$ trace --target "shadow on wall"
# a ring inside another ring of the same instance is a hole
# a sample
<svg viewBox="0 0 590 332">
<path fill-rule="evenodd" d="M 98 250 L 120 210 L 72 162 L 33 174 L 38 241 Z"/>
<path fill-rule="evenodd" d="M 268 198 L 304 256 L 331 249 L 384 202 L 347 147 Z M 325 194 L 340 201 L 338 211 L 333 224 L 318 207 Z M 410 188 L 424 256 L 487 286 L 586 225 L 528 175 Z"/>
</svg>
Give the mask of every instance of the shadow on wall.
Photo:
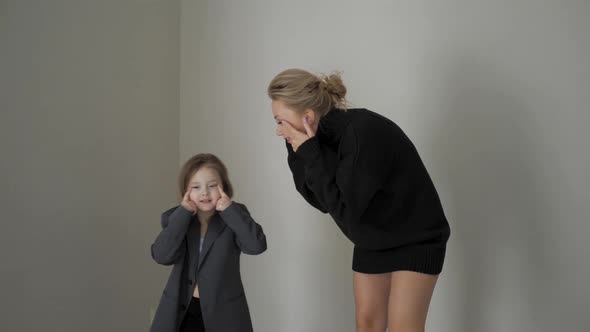
<svg viewBox="0 0 590 332">
<path fill-rule="evenodd" d="M 454 318 L 461 331 L 552 331 L 558 328 L 554 309 L 560 306 L 551 296 L 559 273 L 551 256 L 551 243 L 555 240 L 550 229 L 558 219 L 556 206 L 552 206 L 550 191 L 544 187 L 544 175 L 537 162 L 544 160 L 534 139 L 543 135 L 530 125 L 536 111 L 527 107 L 531 90 L 513 77 L 511 73 L 480 57 L 463 55 L 454 58 L 444 72 L 440 115 L 433 132 L 433 159 L 447 177 L 448 191 L 453 198 L 448 207 L 449 217 L 453 233 L 450 240 L 457 256 L 452 258 L 459 269 L 456 274 L 460 277 L 450 283 L 456 293 L 451 296 L 461 316 Z"/>
</svg>

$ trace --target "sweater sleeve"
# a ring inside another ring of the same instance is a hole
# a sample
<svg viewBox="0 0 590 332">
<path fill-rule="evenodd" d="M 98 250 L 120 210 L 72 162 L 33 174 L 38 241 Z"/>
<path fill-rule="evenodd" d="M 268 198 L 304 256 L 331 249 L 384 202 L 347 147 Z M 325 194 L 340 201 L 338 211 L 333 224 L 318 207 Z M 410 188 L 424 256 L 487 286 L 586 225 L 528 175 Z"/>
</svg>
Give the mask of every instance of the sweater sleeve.
<svg viewBox="0 0 590 332">
<path fill-rule="evenodd" d="M 391 174 L 392 160 L 390 153 L 384 153 L 379 147 L 379 142 L 375 142 L 370 133 L 359 134 L 353 125 L 348 125 L 341 139 L 339 159 L 335 167 L 321 151 L 317 137 L 312 137 L 302 144 L 296 152 L 305 162 L 305 183 L 337 222 L 341 222 L 348 227 L 359 222 L 361 217 L 367 209 L 376 193 L 381 189 L 384 183 Z"/>
<path fill-rule="evenodd" d="M 288 151 L 288 163 L 291 170 L 297 191 L 300 193 L 307 202 L 320 211 L 324 213 L 328 212 L 321 202 L 320 203 L 314 193 L 310 189 L 305 182 L 305 175 L 304 160 L 297 156 L 290 144 L 286 142 L 286 146 Z"/>
</svg>

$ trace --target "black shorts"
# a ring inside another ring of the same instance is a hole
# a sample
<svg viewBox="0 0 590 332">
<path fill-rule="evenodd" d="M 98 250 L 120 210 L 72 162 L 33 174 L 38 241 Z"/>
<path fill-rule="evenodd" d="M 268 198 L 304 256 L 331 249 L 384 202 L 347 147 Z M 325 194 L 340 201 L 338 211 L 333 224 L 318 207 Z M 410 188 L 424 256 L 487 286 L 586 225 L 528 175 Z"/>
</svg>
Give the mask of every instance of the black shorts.
<svg viewBox="0 0 590 332">
<path fill-rule="evenodd" d="M 182 332 L 205 332 L 205 329 L 201 310 L 200 303 L 200 299 L 193 297 L 190 304 L 187 312 L 182 323 L 180 330 Z"/>
</svg>

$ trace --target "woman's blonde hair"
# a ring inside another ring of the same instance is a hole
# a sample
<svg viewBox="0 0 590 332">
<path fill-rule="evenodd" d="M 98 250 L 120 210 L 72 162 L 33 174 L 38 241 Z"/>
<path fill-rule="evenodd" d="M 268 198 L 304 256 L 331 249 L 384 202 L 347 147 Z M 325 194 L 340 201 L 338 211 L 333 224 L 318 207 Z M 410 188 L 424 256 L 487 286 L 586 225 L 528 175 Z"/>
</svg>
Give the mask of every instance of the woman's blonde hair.
<svg viewBox="0 0 590 332">
<path fill-rule="evenodd" d="M 278 100 L 283 102 L 286 106 L 291 108 L 296 111 L 303 111 L 307 109 L 311 109 L 319 113 L 320 117 L 324 115 L 334 108 L 346 109 L 347 103 L 345 98 L 347 90 L 343 83 L 339 73 L 323 74 L 317 75 L 301 69 L 287 69 L 276 75 L 269 84 L 267 92 L 269 97 L 273 100 Z"/>
</svg>

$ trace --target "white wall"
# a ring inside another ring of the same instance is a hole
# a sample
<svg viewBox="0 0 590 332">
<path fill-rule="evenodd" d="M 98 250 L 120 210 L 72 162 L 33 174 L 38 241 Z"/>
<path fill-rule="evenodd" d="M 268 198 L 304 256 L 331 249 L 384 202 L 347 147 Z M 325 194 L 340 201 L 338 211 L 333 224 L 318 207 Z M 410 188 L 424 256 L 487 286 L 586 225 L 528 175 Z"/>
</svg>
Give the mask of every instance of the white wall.
<svg viewBox="0 0 590 332">
<path fill-rule="evenodd" d="M 448 258 L 431 306 L 428 327 L 429 331 L 583 331 L 589 324 L 590 289 L 586 284 L 590 251 L 584 240 L 590 232 L 588 202 L 590 156 L 587 151 L 590 95 L 589 1 L 433 1 L 182 1 L 181 30 L 180 161 L 197 152 L 215 152 L 228 164 L 239 201 L 245 202 L 268 235 L 269 251 L 258 257 L 244 257 L 243 271 L 256 331 L 353 331 L 354 322 L 350 264 L 352 248 L 328 217 L 307 206 L 294 190 L 282 140 L 276 138 L 265 87 L 275 73 L 289 67 L 301 67 L 316 71 L 342 70 L 352 103 L 384 114 L 402 126 L 417 146 L 439 190 L 453 231 L 448 250 Z"/>
<path fill-rule="evenodd" d="M 163 286 L 162 281 L 168 271 L 156 265 L 150 258 L 149 247 L 159 229 L 159 212 L 176 202 L 175 178 L 178 170 L 179 48 L 179 2 L 165 0 L 55 1 L 0 1 L 0 206 L 1 216 L 0 245 L 0 331 L 146 331 L 150 321 L 150 307 L 154 307 Z"/>
<path fill-rule="evenodd" d="M 0 0 L 0 209 L 2 213 L 0 239 L 0 331 L 145 331 L 169 270 L 150 261 L 149 246 L 159 229 L 159 212 L 176 203 L 175 182 L 179 163 L 197 152 L 212 151 L 228 163 L 238 199 L 247 204 L 268 235 L 269 250 L 261 256 L 243 258 L 244 277 L 256 331 L 352 331 L 354 324 L 350 265 L 352 247 L 327 217 L 307 206 L 294 190 L 282 141 L 276 137 L 265 88 L 272 76 L 286 67 L 301 67 L 317 71 L 342 70 L 353 104 L 375 110 L 398 122 L 414 140 L 438 188 L 453 229 L 446 266 L 435 293 L 428 322 L 429 331 L 585 331 L 589 325 L 588 248 L 589 155 L 587 151 L 590 95 L 590 4 L 586 1 L 328 1 L 182 1 L 153 0 L 67 1 Z"/>
</svg>

